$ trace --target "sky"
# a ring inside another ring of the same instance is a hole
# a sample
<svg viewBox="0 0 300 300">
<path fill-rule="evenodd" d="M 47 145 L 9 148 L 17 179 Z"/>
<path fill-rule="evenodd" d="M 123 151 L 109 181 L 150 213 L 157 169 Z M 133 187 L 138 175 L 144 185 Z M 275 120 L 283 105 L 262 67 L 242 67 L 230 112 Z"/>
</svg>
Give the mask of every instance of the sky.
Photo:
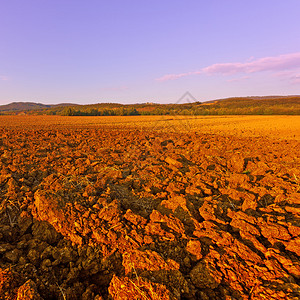
<svg viewBox="0 0 300 300">
<path fill-rule="evenodd" d="M 130 103 L 141 103 L 148 102 L 165 103 L 188 102 L 192 99 L 180 99 L 187 91 L 199 102 L 229 97 L 279 95 L 300 95 L 300 0 L 254 0 L 250 1 L 232 0 L 185 0 L 150 0 L 106 0 L 3 0 L 0 4 L 0 105 L 18 101 L 53 104 L 66 102 L 84 104 L 107 102 Z"/>
</svg>

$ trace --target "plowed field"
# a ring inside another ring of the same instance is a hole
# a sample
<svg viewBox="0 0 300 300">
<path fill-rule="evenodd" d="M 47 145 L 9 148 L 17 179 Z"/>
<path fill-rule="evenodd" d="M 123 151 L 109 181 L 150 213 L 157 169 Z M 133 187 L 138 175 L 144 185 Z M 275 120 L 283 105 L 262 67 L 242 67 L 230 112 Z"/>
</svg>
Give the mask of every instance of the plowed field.
<svg viewBox="0 0 300 300">
<path fill-rule="evenodd" d="M 186 117 L 171 116 L 123 117 L 88 117 L 0 116 L 0 299 L 98 299 L 300 299 L 300 116 L 270 116 Z"/>
</svg>

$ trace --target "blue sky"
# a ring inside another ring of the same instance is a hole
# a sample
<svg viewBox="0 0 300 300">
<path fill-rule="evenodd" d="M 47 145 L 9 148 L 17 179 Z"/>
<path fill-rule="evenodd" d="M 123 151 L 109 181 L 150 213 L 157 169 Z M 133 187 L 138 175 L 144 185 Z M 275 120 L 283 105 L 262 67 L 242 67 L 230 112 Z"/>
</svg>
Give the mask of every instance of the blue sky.
<svg viewBox="0 0 300 300">
<path fill-rule="evenodd" d="M 180 1 L 113 0 L 109 1 L 93 0 L 86 1 L 72 0 L 4 0 L 0 5 L 0 105 L 16 101 L 29 101 L 45 103 L 71 102 L 76 103 L 116 102 L 123 103 L 154 102 L 166 103 L 176 102 L 187 90 L 199 101 L 236 96 L 267 95 L 285 95 L 300 94 L 300 40 L 299 36 L 300 20 L 300 0 L 262 0 L 242 1 L 238 0 Z"/>
</svg>

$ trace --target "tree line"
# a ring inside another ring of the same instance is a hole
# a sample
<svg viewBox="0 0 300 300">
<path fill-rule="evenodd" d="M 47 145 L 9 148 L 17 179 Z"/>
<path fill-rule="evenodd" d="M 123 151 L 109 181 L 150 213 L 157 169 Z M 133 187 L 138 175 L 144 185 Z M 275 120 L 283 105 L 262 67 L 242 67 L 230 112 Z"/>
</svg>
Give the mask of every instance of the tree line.
<svg viewBox="0 0 300 300">
<path fill-rule="evenodd" d="M 124 116 L 147 115 L 234 115 L 300 115 L 300 96 L 287 96 L 285 97 L 253 97 L 231 98 L 202 103 L 198 102 L 178 104 L 162 104 L 154 103 L 132 104 L 125 105 L 116 103 L 102 103 L 87 105 L 56 105 L 42 109 L 11 111 L 2 111 L 2 114 L 25 114 L 75 116 Z"/>
</svg>

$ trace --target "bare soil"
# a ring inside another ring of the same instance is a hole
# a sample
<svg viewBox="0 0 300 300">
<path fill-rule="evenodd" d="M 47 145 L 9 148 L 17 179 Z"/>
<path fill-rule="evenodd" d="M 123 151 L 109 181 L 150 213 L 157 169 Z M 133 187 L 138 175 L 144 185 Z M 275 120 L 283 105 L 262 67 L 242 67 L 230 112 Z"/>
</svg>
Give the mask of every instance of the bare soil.
<svg viewBox="0 0 300 300">
<path fill-rule="evenodd" d="M 111 126 L 67 124 L 63 126 L 35 124 L 24 126 L 20 123 L 2 124 L 0 128 L 0 299 L 214 299 L 300 299 L 300 142 L 295 139 L 281 140 L 265 136 L 260 137 L 186 131 L 141 130 L 140 126 L 121 127 Z"/>
</svg>

